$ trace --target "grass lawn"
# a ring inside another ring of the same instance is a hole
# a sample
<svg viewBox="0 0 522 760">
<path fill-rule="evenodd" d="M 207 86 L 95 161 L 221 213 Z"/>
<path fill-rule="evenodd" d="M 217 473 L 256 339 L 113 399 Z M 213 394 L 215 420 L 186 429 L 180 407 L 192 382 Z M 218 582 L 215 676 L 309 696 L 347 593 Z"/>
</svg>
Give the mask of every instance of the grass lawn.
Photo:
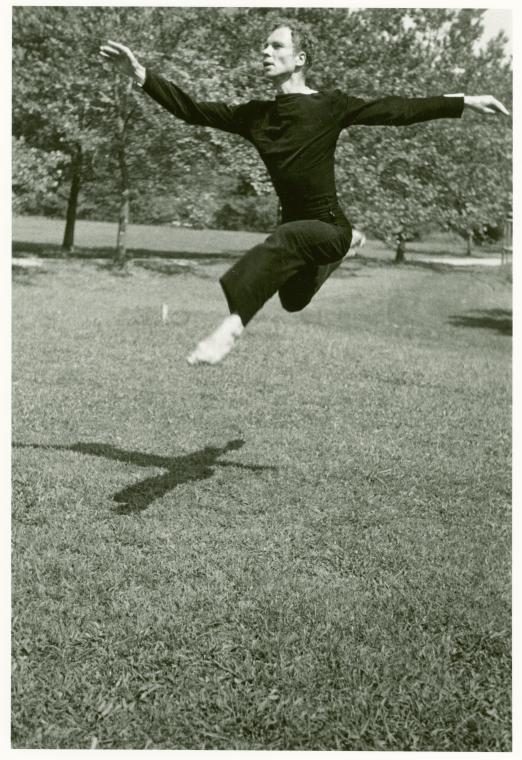
<svg viewBox="0 0 522 760">
<path fill-rule="evenodd" d="M 13 289 L 13 655 L 12 742 L 16 748 L 102 748 L 507 751 L 511 748 L 510 685 L 510 583 L 511 283 L 504 270 L 461 270 L 354 261 L 337 271 L 306 311 L 289 316 L 272 300 L 250 326 L 234 351 L 221 366 L 190 368 L 184 356 L 224 311 L 217 279 L 228 263 L 221 259 L 153 269 L 132 264 L 130 276 L 116 275 L 97 261 L 47 259 L 40 270 L 15 274 Z M 161 304 L 169 304 L 169 322 L 161 322 Z"/>
</svg>

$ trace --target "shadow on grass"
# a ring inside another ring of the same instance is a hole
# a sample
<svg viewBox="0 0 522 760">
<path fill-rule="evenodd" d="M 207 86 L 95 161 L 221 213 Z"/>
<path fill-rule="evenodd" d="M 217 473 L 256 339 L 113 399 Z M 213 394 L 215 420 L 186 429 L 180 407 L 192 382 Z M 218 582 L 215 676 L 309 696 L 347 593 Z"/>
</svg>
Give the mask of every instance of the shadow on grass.
<svg viewBox="0 0 522 760">
<path fill-rule="evenodd" d="M 46 268 L 29 269 L 25 269 L 21 267 L 12 267 L 12 282 L 18 285 L 30 286 L 36 284 L 40 278 L 50 273 Z"/>
<path fill-rule="evenodd" d="M 17 241 L 13 241 L 12 246 L 13 254 L 21 255 L 26 254 L 43 258 L 82 259 L 104 259 L 113 260 L 115 253 L 115 249 L 110 247 L 76 247 L 72 253 L 65 253 L 60 246 L 51 244 Z M 200 260 L 209 261 L 234 259 L 240 256 L 242 252 L 226 251 L 221 251 L 217 253 L 204 253 L 188 251 L 168 250 L 158 250 L 127 248 L 128 260 L 139 259 L 169 259 Z"/>
<path fill-rule="evenodd" d="M 133 259 L 133 266 L 137 266 L 145 270 L 170 276 L 182 274 L 200 274 L 199 268 L 187 263 L 181 263 L 174 261 L 170 261 L 163 259 L 154 261 L 154 260 Z"/>
<path fill-rule="evenodd" d="M 355 273 L 364 269 L 378 269 L 423 268 L 442 273 L 453 273 L 458 270 L 464 268 L 457 268 L 449 264 L 435 262 L 407 260 L 400 262 L 396 262 L 392 253 L 388 256 L 357 255 L 353 257 L 346 258 L 343 262 L 342 268 L 336 270 L 336 274 L 340 272 L 346 276 L 354 276 Z"/>
<path fill-rule="evenodd" d="M 449 321 L 453 326 L 489 329 L 494 330 L 498 333 L 504 335 L 512 336 L 512 311 L 501 309 L 491 309 L 489 310 L 475 310 L 466 314 L 458 315 L 452 315 Z"/>
<path fill-rule="evenodd" d="M 183 483 L 207 479 L 213 476 L 215 467 L 234 467 L 255 472 L 278 469 L 272 466 L 256 465 L 244 465 L 239 463 L 219 460 L 226 452 L 240 449 L 245 443 L 243 439 L 235 439 L 228 442 L 222 447 L 206 447 L 192 453 L 175 457 L 168 457 L 121 449 L 109 444 L 81 442 L 68 446 L 13 443 L 14 448 L 34 448 L 50 450 L 70 451 L 91 456 L 97 456 L 143 467 L 153 467 L 165 469 L 164 473 L 141 480 L 115 493 L 112 498 L 117 504 L 115 511 L 119 514 L 128 514 L 144 510 L 153 502 Z"/>
<path fill-rule="evenodd" d="M 460 274 L 465 273 L 477 268 L 474 266 L 455 266 L 450 263 L 411 260 L 400 262 L 391 261 L 394 267 L 414 268 L 419 269 L 425 269 L 442 274 Z"/>
</svg>

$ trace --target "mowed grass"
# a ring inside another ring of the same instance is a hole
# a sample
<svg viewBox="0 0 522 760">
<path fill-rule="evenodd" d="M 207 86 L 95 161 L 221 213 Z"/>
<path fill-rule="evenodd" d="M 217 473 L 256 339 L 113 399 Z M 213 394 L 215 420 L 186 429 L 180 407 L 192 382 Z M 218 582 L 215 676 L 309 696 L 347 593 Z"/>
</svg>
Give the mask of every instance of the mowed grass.
<svg viewBox="0 0 522 760">
<path fill-rule="evenodd" d="M 191 368 L 184 356 L 224 312 L 217 278 L 227 265 L 222 261 L 173 268 L 170 275 L 134 266 L 125 278 L 93 262 L 48 260 L 43 271 L 16 275 L 13 290 L 13 746 L 19 748 L 118 748 L 326 750 L 509 750 L 511 746 L 510 689 L 510 493 L 511 285 L 503 270 L 454 270 L 354 261 L 341 268 L 302 314 L 286 315 L 274 298 L 248 328 L 236 350 L 221 366 Z M 161 322 L 161 304 L 169 305 L 169 321 Z"/>
</svg>

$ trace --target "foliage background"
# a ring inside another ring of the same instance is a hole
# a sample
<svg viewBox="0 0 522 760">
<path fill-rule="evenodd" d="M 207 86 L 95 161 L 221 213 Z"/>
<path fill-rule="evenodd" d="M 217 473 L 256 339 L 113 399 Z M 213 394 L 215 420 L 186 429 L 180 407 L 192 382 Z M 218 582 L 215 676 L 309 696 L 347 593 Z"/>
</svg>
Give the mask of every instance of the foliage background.
<svg viewBox="0 0 522 760">
<path fill-rule="evenodd" d="M 267 30 L 282 16 L 279 8 L 18 7 L 13 9 L 13 92 L 14 192 L 16 212 L 51 215 L 103 220 L 117 220 L 123 191 L 128 186 L 130 221 L 137 223 L 173 223 L 229 229 L 268 230 L 277 220 L 277 200 L 255 151 L 240 139 L 217 131 L 191 127 L 176 120 L 100 62 L 97 49 L 107 38 L 123 41 L 133 49 L 143 63 L 166 74 L 197 98 L 238 102 L 255 97 L 272 97 L 260 69 L 260 49 Z M 434 228 L 451 229 L 464 236 L 479 238 L 485 230 L 499 225 L 511 206 L 511 121 L 465 113 L 463 120 L 446 120 L 404 128 L 355 128 L 340 135 L 337 177 L 340 198 L 353 222 L 380 239 L 392 240 L 400 228 L 407 238 Z M 511 63 L 505 56 L 506 39 L 501 34 L 479 49 L 484 10 L 285 8 L 285 15 L 309 24 L 317 40 L 317 56 L 308 81 L 315 88 L 337 87 L 368 99 L 390 94 L 417 96 L 448 92 L 491 93 L 512 107 Z M 19 180 L 23 173 L 33 176 L 32 184 Z"/>
</svg>

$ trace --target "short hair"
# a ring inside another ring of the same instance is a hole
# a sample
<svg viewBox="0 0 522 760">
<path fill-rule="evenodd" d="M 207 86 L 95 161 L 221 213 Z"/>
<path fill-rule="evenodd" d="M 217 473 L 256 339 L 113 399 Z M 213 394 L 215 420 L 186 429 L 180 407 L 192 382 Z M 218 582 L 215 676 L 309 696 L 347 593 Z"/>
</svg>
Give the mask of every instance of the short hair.
<svg viewBox="0 0 522 760">
<path fill-rule="evenodd" d="M 309 27 L 305 24 L 299 21 L 292 19 L 280 19 L 271 25 L 271 32 L 279 28 L 286 27 L 291 31 L 293 47 L 296 52 L 304 52 L 306 57 L 305 62 L 305 68 L 311 68 L 314 58 L 315 40 Z"/>
</svg>

